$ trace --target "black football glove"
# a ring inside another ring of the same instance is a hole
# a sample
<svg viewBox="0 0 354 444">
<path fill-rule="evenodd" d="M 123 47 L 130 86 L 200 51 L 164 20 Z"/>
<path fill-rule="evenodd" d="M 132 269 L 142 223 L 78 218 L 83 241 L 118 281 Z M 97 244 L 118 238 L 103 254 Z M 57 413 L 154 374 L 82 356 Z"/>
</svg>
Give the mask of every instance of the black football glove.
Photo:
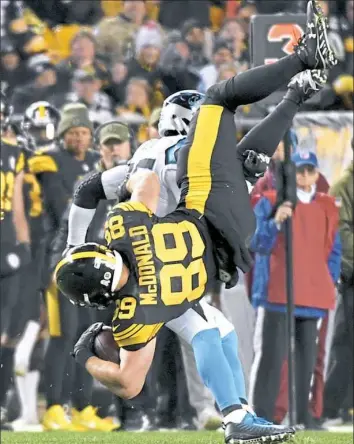
<svg viewBox="0 0 354 444">
<path fill-rule="evenodd" d="M 267 169 L 270 161 L 270 158 L 264 154 L 256 152 L 252 150 L 248 150 L 243 153 L 244 159 L 244 163 L 243 168 L 245 179 L 253 185 L 256 183 L 259 178 L 263 176 Z"/>
<path fill-rule="evenodd" d="M 124 202 L 130 199 L 131 195 L 130 191 L 127 188 L 127 183 L 130 177 L 128 174 L 122 183 L 118 188 L 117 193 L 117 195 L 119 202 Z"/>
<path fill-rule="evenodd" d="M 96 322 L 89 327 L 80 337 L 76 343 L 72 355 L 75 358 L 76 362 L 85 367 L 86 361 L 91 357 L 96 355 L 93 352 L 94 341 L 96 336 L 101 332 L 104 326 L 103 322 Z"/>
</svg>

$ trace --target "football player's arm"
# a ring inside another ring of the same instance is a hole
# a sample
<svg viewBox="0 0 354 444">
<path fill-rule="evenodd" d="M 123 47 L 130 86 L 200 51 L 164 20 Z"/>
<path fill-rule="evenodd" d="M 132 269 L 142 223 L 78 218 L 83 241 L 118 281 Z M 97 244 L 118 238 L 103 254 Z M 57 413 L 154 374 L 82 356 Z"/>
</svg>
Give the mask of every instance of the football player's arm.
<svg viewBox="0 0 354 444">
<path fill-rule="evenodd" d="M 154 172 L 145 170 L 133 174 L 128 180 L 126 185 L 127 189 L 131 194 L 131 201 L 139 202 L 145 205 L 152 213 L 156 212 L 160 194 L 160 184 L 158 176 Z"/>
<path fill-rule="evenodd" d="M 87 231 L 95 213 L 97 207 L 100 200 L 104 200 L 117 199 L 118 186 L 123 182 L 128 172 L 129 167 L 126 165 L 120 165 L 102 173 L 98 172 L 92 174 L 83 180 L 75 190 L 72 204 L 70 210 L 68 222 L 68 232 L 67 245 L 78 245 L 85 242 Z"/>
<path fill-rule="evenodd" d="M 145 379 L 152 362 L 154 355 L 156 343 L 155 338 L 144 347 L 136 351 L 128 351 L 120 348 L 120 365 L 115 363 L 102 360 L 95 356 L 89 358 L 86 362 L 86 369 L 93 377 L 107 387 L 111 392 L 120 397 L 126 399 L 130 399 L 136 397 L 141 391 L 145 382 Z"/>
<path fill-rule="evenodd" d="M 30 232 L 26 215 L 25 208 L 23 190 L 24 176 L 24 172 L 22 169 L 17 175 L 15 179 L 14 187 L 13 208 L 13 221 L 15 228 L 17 240 L 20 243 L 30 243 Z"/>
<path fill-rule="evenodd" d="M 57 174 L 53 173 L 44 173 L 40 175 L 39 180 L 42 186 L 43 193 L 46 210 L 50 215 L 54 224 L 54 228 L 57 229 L 59 228 L 62 216 L 64 213 L 68 203 L 68 196 L 66 191 L 60 181 Z"/>
</svg>

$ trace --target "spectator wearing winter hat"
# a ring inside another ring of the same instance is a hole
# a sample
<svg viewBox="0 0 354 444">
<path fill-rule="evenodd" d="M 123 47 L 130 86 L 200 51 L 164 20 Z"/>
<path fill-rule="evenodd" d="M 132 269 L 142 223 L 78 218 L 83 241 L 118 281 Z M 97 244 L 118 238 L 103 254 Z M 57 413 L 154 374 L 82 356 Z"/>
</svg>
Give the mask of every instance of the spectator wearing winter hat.
<svg viewBox="0 0 354 444">
<path fill-rule="evenodd" d="M 276 190 L 265 191 L 255 207 L 257 227 L 251 243 L 251 248 L 256 254 L 252 290 L 252 303 L 257 309 L 257 317 L 254 342 L 255 346 L 255 356 L 252 371 L 250 388 L 252 403 L 260 414 L 268 420 L 273 420 L 275 404 L 279 389 L 281 370 L 286 353 L 286 342 L 285 245 L 283 225 L 288 218 L 292 217 L 293 237 L 293 260 L 297 366 L 296 370 L 297 392 L 297 420 L 307 428 L 313 428 L 312 414 L 309 409 L 309 400 L 318 346 L 318 334 L 324 319 L 335 305 L 335 286 L 339 278 L 341 259 L 341 244 L 338 230 L 339 214 L 334 198 L 316 191 L 316 184 L 318 177 L 318 160 L 314 153 L 297 152 L 291 157 L 296 167 L 297 203 L 295 210 L 290 202 L 284 202 L 276 207 Z"/>
<path fill-rule="evenodd" d="M 162 104 L 165 95 L 163 89 L 163 85 L 158 67 L 163 45 L 163 35 L 158 27 L 152 22 L 141 27 L 136 37 L 135 44 L 135 57 L 127 64 L 128 71 L 127 78 L 137 77 L 146 79 L 153 91 L 153 105 L 158 106 Z"/>
<path fill-rule="evenodd" d="M 51 101 L 57 108 L 61 108 L 65 103 L 82 103 L 87 107 L 90 119 L 94 126 L 100 125 L 112 119 L 113 115 L 113 108 L 111 100 L 108 95 L 101 91 L 102 85 L 102 81 L 98 76 L 97 72 L 93 69 L 88 68 L 83 70 L 76 70 L 73 75 L 72 88 L 67 94 L 61 95 L 57 95 L 51 98 Z"/>
<path fill-rule="evenodd" d="M 99 53 L 110 55 L 112 61 L 122 57 L 129 58 L 134 54 L 135 36 L 141 26 L 150 23 L 154 23 L 160 29 L 160 25 L 150 20 L 147 15 L 146 2 L 141 0 L 123 0 L 123 11 L 115 17 L 108 17 L 101 20 L 95 30 Z"/>
<path fill-rule="evenodd" d="M 228 63 L 232 63 L 233 59 L 232 51 L 229 44 L 224 40 L 220 40 L 215 42 L 213 53 L 212 62 L 204 67 L 200 71 L 201 82 L 198 88 L 201 92 L 205 93 L 207 89 L 216 83 L 217 81 L 220 66 Z"/>
<path fill-rule="evenodd" d="M 23 114 L 26 108 L 36 101 L 47 101 L 50 96 L 60 90 L 60 86 L 57 79 L 56 67 L 54 66 L 46 56 L 41 55 L 33 58 L 34 60 L 30 59 L 29 66 L 33 78 L 32 82 L 26 85 L 15 88 L 12 99 L 15 114 Z"/>
</svg>

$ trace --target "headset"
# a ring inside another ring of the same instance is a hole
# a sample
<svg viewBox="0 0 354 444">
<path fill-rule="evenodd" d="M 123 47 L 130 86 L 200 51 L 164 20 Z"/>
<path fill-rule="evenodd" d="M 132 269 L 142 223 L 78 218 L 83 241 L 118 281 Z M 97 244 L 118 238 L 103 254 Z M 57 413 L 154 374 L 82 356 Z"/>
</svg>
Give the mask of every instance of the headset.
<svg viewBox="0 0 354 444">
<path fill-rule="evenodd" d="M 134 131 L 125 123 L 121 121 L 117 120 L 112 120 L 103 124 L 102 124 L 95 129 L 93 137 L 94 144 L 97 150 L 100 144 L 99 141 L 99 136 L 102 129 L 107 126 L 112 124 L 117 123 L 124 126 L 128 129 L 129 135 L 129 140 L 131 152 L 131 156 L 133 156 L 138 147 L 137 142 Z"/>
</svg>

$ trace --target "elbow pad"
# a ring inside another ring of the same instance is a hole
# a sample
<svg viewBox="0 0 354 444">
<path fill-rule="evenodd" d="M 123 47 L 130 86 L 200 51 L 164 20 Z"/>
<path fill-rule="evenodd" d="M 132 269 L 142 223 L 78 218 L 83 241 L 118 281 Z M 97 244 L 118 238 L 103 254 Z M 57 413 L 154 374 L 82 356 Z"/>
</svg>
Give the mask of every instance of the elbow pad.
<svg viewBox="0 0 354 444">
<path fill-rule="evenodd" d="M 101 180 L 102 172 L 96 172 L 86 178 L 79 184 L 75 190 L 73 199 L 73 203 L 77 206 L 82 208 L 91 209 L 96 209 L 97 206 L 100 200 L 106 199 L 106 197 L 103 186 Z"/>
</svg>

